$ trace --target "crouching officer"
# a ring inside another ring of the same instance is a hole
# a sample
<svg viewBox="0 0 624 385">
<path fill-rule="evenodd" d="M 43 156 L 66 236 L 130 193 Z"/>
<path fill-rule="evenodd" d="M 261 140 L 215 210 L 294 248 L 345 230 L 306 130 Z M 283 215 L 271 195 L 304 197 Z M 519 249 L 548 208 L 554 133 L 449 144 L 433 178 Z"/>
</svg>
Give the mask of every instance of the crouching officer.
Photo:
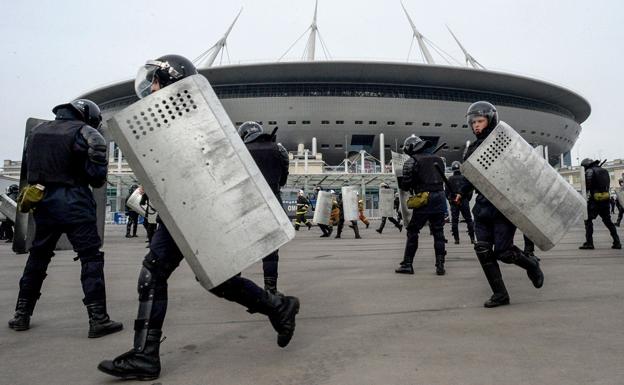
<svg viewBox="0 0 624 385">
<path fill-rule="evenodd" d="M 96 220 L 96 206 L 89 185 L 96 188 L 103 186 L 106 182 L 108 160 L 106 141 L 97 129 L 101 121 L 100 108 L 90 100 L 79 99 L 54 107 L 55 120 L 38 125 L 31 132 L 27 140 L 24 158 L 27 170 L 27 181 L 33 187 L 41 184 L 45 196 L 36 204 L 33 215 L 36 226 L 35 235 L 21 280 L 15 315 L 8 326 L 17 332 L 29 329 L 30 320 L 44 280 L 49 262 L 54 255 L 53 251 L 61 235 L 66 234 L 81 263 L 81 281 L 84 294 L 83 302 L 86 306 L 89 317 L 89 338 L 99 337 L 122 330 L 122 324 L 110 320 L 106 310 L 106 296 L 104 276 L 104 253 L 100 251 L 102 243 L 97 231 Z"/>
<path fill-rule="evenodd" d="M 413 260 L 418 247 L 418 236 L 421 229 L 429 222 L 434 240 L 436 274 L 445 275 L 445 242 L 443 230 L 446 201 L 443 184 L 443 180 L 436 168 L 444 169 L 443 159 L 431 153 L 433 149 L 432 143 L 413 135 L 404 140 L 403 152 L 411 157 L 404 163 L 403 176 L 399 181 L 399 187 L 405 191 L 410 191 L 414 194 L 410 201 L 416 198 L 419 202 L 415 204 L 407 204 L 413 210 L 410 222 L 407 226 L 407 239 L 404 254 L 404 258 L 399 267 L 395 272 L 405 274 L 414 274 L 413 265 Z"/>
<path fill-rule="evenodd" d="M 604 224 L 608 229 L 613 240 L 612 249 L 621 249 L 621 245 L 617 230 L 610 217 L 609 189 L 610 185 L 610 176 L 607 170 L 603 168 L 599 165 L 600 160 L 594 160 L 587 158 L 581 162 L 581 166 L 585 169 L 585 175 L 586 187 L 588 194 L 587 211 L 588 209 L 588 218 L 585 222 L 586 242 L 578 249 L 594 249 L 593 238 L 593 220 L 600 216 Z"/>
<path fill-rule="evenodd" d="M 456 245 L 460 243 L 458 226 L 460 212 L 466 223 L 470 240 L 473 245 L 475 243 L 474 236 L 474 226 L 472 216 L 470 212 L 470 201 L 472 197 L 472 193 L 462 199 L 458 205 L 453 202 L 454 197 L 449 189 L 446 189 L 446 195 L 450 202 L 451 212 L 451 231 Z M 451 168 L 454 174 L 448 178 L 449 183 L 453 188 L 453 192 L 458 192 L 467 179 L 461 174 L 460 168 L 461 164 L 457 161 L 453 161 Z"/>
<path fill-rule="evenodd" d="M 286 184 L 289 173 L 289 160 L 287 150 L 281 145 L 275 143 L 275 134 L 269 134 L 265 133 L 263 128 L 258 122 L 248 121 L 239 126 L 238 131 L 252 157 L 261 171 L 265 179 L 281 205 L 282 203 L 280 188 Z M 275 251 L 263 259 L 264 282 L 265 290 L 277 295 L 278 263 L 279 259 L 278 250 Z"/>
<path fill-rule="evenodd" d="M 0 236 L 1 234 L 5 240 L 6 238 L 6 243 L 11 243 L 13 239 L 14 235 L 14 223 L 11 219 L 7 218 L 1 222 L 0 227 Z M 14 202 L 18 202 L 19 188 L 17 184 L 13 184 L 8 187 L 6 192 L 7 196 L 13 200 Z"/>
<path fill-rule="evenodd" d="M 483 304 L 487 308 L 508 305 L 510 301 L 497 260 L 519 266 L 527 271 L 527 275 L 537 289 L 542 287 L 544 278 L 537 258 L 529 256 L 513 244 L 513 240 L 516 228 L 487 198 L 477 191 L 476 201 L 473 209 L 476 239 L 475 251 L 493 293 L 490 299 Z M 498 124 L 498 114 L 495 107 L 487 102 L 482 101 L 471 104 L 467 112 L 467 122 L 477 139 L 470 146 L 465 155 L 465 160 L 481 145 Z M 465 199 L 475 188 L 467 179 L 454 200 L 458 202 Z"/>
<path fill-rule="evenodd" d="M 98 365 L 98 369 L 110 375 L 126 379 L 152 380 L 159 377 L 161 368 L 159 351 L 163 326 L 168 304 L 168 279 L 181 262 L 184 257 L 164 223 L 160 222 L 149 246 L 150 251 L 145 257 L 138 281 L 139 302 L 137 319 L 134 325 L 134 348 L 112 360 L 105 360 Z M 251 313 L 259 313 L 267 316 L 272 326 L 278 334 L 277 345 L 284 348 L 290 341 L 295 331 L 295 317 L 299 310 L 299 301 L 296 297 L 275 295 L 259 287 L 252 281 L 242 277 L 240 273 L 210 290 L 214 295 L 242 305 Z M 182 79 L 198 73 L 191 61 L 179 55 L 166 55 L 154 60 L 150 60 L 140 69 L 135 82 L 135 89 L 138 96 L 142 98 Z"/>
</svg>

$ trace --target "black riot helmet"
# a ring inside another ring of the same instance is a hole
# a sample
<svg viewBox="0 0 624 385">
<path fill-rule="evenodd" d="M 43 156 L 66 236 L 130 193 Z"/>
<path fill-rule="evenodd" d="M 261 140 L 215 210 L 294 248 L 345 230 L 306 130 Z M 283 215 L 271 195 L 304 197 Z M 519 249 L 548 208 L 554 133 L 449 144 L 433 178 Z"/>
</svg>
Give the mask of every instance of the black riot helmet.
<svg viewBox="0 0 624 385">
<path fill-rule="evenodd" d="M 425 149 L 430 146 L 430 142 L 422 139 L 416 135 L 412 134 L 412 135 L 405 139 L 403 146 L 403 152 L 408 155 L 413 155 Z"/>
<path fill-rule="evenodd" d="M 494 129 L 498 124 L 499 120 L 497 111 L 494 105 L 486 101 L 479 101 L 470 105 L 467 111 L 466 116 L 468 126 L 472 129 L 472 119 L 476 117 L 486 117 L 488 121 L 488 125 L 485 131 L 490 131 Z"/>
<path fill-rule="evenodd" d="M 154 60 L 148 60 L 145 65 L 140 68 L 135 79 L 135 91 L 138 97 L 142 98 L 152 93 L 152 84 L 157 80 L 161 88 L 165 87 L 182 79 L 192 75 L 198 74 L 197 70 L 193 63 L 185 57 L 178 55 L 166 55 Z"/>
<path fill-rule="evenodd" d="M 461 163 L 458 161 L 454 161 L 453 163 L 452 161 L 451 170 L 454 171 L 459 171 L 461 166 Z"/>
<path fill-rule="evenodd" d="M 99 128 L 102 120 L 101 113 L 100 109 L 97 104 L 90 100 L 86 99 L 76 99 L 69 103 L 58 105 L 53 108 L 52 111 L 55 115 L 60 110 L 66 108 L 73 110 L 83 122 L 94 128 Z"/>
<path fill-rule="evenodd" d="M 238 127 L 238 133 L 242 140 L 246 143 L 252 142 L 265 132 L 263 128 L 258 122 L 253 121 L 247 121 L 243 123 Z"/>
<path fill-rule="evenodd" d="M 11 184 L 7 189 L 7 193 L 12 194 L 17 193 L 19 192 L 19 188 L 17 184 Z"/>
<path fill-rule="evenodd" d="M 581 166 L 585 168 L 586 169 L 598 164 L 599 160 L 594 160 L 590 158 L 586 158 L 581 161 Z"/>
</svg>

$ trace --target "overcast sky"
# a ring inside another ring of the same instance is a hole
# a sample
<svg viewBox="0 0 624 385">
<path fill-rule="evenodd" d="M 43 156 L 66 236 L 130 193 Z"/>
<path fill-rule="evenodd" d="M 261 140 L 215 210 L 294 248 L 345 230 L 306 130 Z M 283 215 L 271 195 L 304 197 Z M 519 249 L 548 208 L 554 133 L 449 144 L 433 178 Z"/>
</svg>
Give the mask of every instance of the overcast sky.
<svg viewBox="0 0 624 385">
<path fill-rule="evenodd" d="M 228 40 L 230 63 L 272 61 L 280 57 L 309 26 L 313 14 L 314 0 L 233 0 L 226 1 L 96 0 L 1 0 L 3 14 L 0 23 L 0 51 L 2 59 L 0 82 L 4 92 L 0 93 L 0 159 L 21 159 L 25 120 L 29 117 L 52 119 L 51 108 L 94 88 L 134 77 L 139 66 L 149 59 L 174 52 L 193 59 L 217 42 L 242 6 L 243 11 Z M 624 158 L 624 139 L 622 119 L 624 82 L 624 2 L 600 0 L 444 1 L 403 0 L 420 32 L 442 49 L 463 62 L 463 56 L 444 25 L 448 24 L 473 56 L 488 69 L 524 75 L 551 82 L 577 92 L 591 102 L 592 112 L 572 153 L 572 158 Z M 376 59 L 392 61 L 406 61 L 412 37 L 411 29 L 398 0 L 320 0 L 318 12 L 319 31 L 333 59 Z M 301 58 L 305 45 L 305 37 L 286 55 L 290 59 Z M 410 61 L 421 61 L 414 45 Z M 317 42 L 317 57 L 324 56 Z"/>
</svg>

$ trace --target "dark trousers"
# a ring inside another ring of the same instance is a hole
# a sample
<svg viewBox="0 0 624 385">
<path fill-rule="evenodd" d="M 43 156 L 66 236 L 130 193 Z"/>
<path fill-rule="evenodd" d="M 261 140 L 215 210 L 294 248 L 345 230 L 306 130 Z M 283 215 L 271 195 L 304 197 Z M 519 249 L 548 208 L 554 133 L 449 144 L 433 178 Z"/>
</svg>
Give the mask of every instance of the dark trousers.
<svg viewBox="0 0 624 385">
<path fill-rule="evenodd" d="M 399 221 L 398 221 L 392 217 L 382 217 L 380 225 L 378 229 L 379 232 L 381 233 L 383 230 L 386 224 L 387 219 L 388 220 L 392 223 L 398 228 L 400 228 L 400 225 Z"/>
<path fill-rule="evenodd" d="M 43 281 L 47 275 L 46 273 L 48 265 L 54 255 L 54 250 L 61 235 L 65 233 L 77 254 L 77 258 L 81 260 L 81 281 L 84 294 L 83 302 L 86 304 L 106 300 L 104 275 L 103 271 L 104 263 L 104 253 L 100 252 L 101 240 L 98 234 L 96 224 L 92 222 L 75 224 L 49 225 L 37 224 L 34 238 L 30 252 L 20 283 L 19 297 L 35 300 L 39 297 Z"/>
<path fill-rule="evenodd" d="M 344 226 L 345 221 L 344 218 L 341 218 L 338 223 L 337 228 L 337 237 L 340 237 L 342 233 Z M 350 226 L 353 230 L 356 237 L 359 237 L 359 231 L 358 227 L 357 222 L 356 220 L 354 220 L 350 221 L 351 225 Z"/>
<path fill-rule="evenodd" d="M 327 225 L 323 224 L 318 224 L 318 226 L 321 230 L 323 234 L 323 235 L 328 236 L 331 234 L 332 230 L 332 226 Z"/>
<path fill-rule="evenodd" d="M 145 257 L 143 264 L 153 275 L 153 302 L 149 318 L 149 328 L 156 329 L 161 329 L 165 318 L 168 300 L 168 286 L 167 282 L 172 273 L 179 265 L 183 256 L 164 224 L 160 223 L 150 244 L 150 251 Z M 257 310 L 259 301 L 266 292 L 253 282 L 243 277 L 238 274 L 209 291 L 213 294 L 247 307 L 251 313 Z M 139 300 L 143 302 L 148 300 L 151 288 L 139 286 Z"/>
<path fill-rule="evenodd" d="M 12 240 L 14 235 L 13 227 L 14 225 L 13 221 L 12 221 L 8 218 L 1 222 L 0 227 L 0 235 L 2 235 L 2 239 Z"/>
<path fill-rule="evenodd" d="M 264 279 L 266 280 L 267 278 L 277 280 L 278 276 L 278 267 L 279 257 L 278 250 L 277 250 L 267 256 L 263 260 L 263 267 Z"/>
<path fill-rule="evenodd" d="M 444 232 L 443 230 L 445 213 L 419 213 L 414 211 L 407 227 L 407 239 L 404 254 L 404 263 L 412 264 L 416 252 L 418 248 L 419 231 L 429 222 L 434 240 L 434 248 L 436 256 L 444 256 L 446 253 L 445 249 Z"/>
<path fill-rule="evenodd" d="M 600 216 L 604 224 L 609 231 L 613 239 L 613 243 L 619 242 L 619 237 L 617 233 L 616 227 L 611 220 L 609 209 L 609 201 L 601 202 L 597 202 L 593 200 L 588 200 L 588 220 L 585 221 L 586 241 L 589 244 L 593 244 L 593 220 Z"/>
<path fill-rule="evenodd" d="M 516 228 L 504 215 L 497 211 L 493 215 L 481 216 L 475 216 L 475 221 L 474 225 L 476 238 L 480 242 L 485 242 L 492 245 L 495 257 L 499 260 L 499 256 L 509 250 L 513 247 L 513 239 L 515 234 Z"/>
<path fill-rule="evenodd" d="M 136 237 L 138 221 L 139 214 L 133 211 L 129 211 L 127 215 L 127 227 L 126 236 L 130 235 L 132 229 L 132 235 Z"/>
<path fill-rule="evenodd" d="M 457 205 L 453 203 L 450 204 L 451 210 L 451 231 L 454 239 L 459 239 L 459 229 L 458 231 L 459 217 L 460 213 L 466 222 L 470 239 L 474 238 L 474 225 L 472 217 L 468 200 L 461 200 L 461 204 Z"/>
<path fill-rule="evenodd" d="M 616 225 L 619 226 L 621 222 L 624 215 L 624 208 L 617 202 L 616 206 L 617 206 L 618 211 L 618 215 Z"/>
</svg>

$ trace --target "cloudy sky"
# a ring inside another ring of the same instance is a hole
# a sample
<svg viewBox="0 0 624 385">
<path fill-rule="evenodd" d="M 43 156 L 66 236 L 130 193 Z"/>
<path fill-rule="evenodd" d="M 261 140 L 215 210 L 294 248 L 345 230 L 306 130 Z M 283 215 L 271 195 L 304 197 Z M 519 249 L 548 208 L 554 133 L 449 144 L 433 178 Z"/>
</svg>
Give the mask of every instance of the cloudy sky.
<svg viewBox="0 0 624 385">
<path fill-rule="evenodd" d="M 0 54 L 3 60 L 0 81 L 4 92 L 0 93 L 0 159 L 17 159 L 21 157 L 24 125 L 27 117 L 52 118 L 51 108 L 94 88 L 134 77 L 138 67 L 147 59 L 174 52 L 194 59 L 220 38 L 242 6 L 243 12 L 228 41 L 230 63 L 272 61 L 280 57 L 310 25 L 315 0 L 232 0 L 226 1 L 96 0 L 1 0 L 3 13 L 0 23 Z M 442 49 L 462 62 L 463 56 L 444 26 L 449 25 L 474 57 L 489 69 L 524 75 L 555 83 L 579 93 L 592 104 L 592 115 L 583 125 L 583 132 L 572 152 L 574 163 L 577 157 L 624 158 L 624 138 L 622 118 L 624 81 L 624 1 L 587 0 L 447 1 L 402 0 L 420 32 Z M 318 24 L 321 35 L 333 59 L 370 59 L 406 61 L 413 34 L 398 0 L 319 0 Z M 290 59 L 301 58 L 305 45 L 305 37 L 286 56 Z M 410 60 L 421 61 L 414 45 Z M 317 56 L 324 57 L 317 43 Z"/>
</svg>

